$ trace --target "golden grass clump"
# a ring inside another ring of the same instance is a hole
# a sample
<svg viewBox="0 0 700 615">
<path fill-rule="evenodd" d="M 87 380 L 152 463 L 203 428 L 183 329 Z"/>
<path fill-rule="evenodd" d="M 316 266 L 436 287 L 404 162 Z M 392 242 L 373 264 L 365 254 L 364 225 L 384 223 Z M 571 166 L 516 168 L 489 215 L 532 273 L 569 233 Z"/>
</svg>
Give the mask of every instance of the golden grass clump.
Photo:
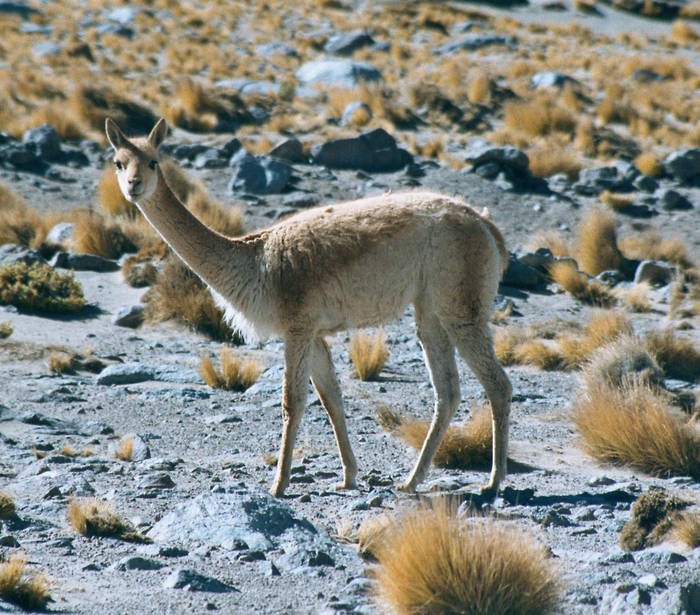
<svg viewBox="0 0 700 615">
<path fill-rule="evenodd" d="M 9 493 L 0 491 L 0 519 L 7 519 L 12 518 L 15 514 L 16 508 L 15 503 L 12 497 Z"/>
<path fill-rule="evenodd" d="M 675 516 L 672 522 L 672 526 L 669 533 L 670 537 L 684 544 L 692 549 L 697 548 L 700 544 L 700 512 L 696 512 L 686 511 Z"/>
<path fill-rule="evenodd" d="M 119 443 L 115 448 L 113 452 L 113 458 L 123 461 L 133 461 L 134 443 L 134 437 L 129 435 L 122 438 Z"/>
<path fill-rule="evenodd" d="M 602 384 L 587 386 L 574 402 L 573 420 L 583 439 L 583 446 L 590 455 L 601 462 L 623 465 L 657 476 L 690 476 L 696 479 L 700 478 L 700 431 L 696 425 L 686 420 L 670 408 L 666 398 L 662 394 L 646 385 L 635 382 L 622 388 L 615 388 Z"/>
<path fill-rule="evenodd" d="M 220 388 L 226 390 L 242 392 L 253 385 L 263 370 L 262 364 L 255 360 L 241 358 L 229 349 L 222 347 L 220 356 L 221 370 L 217 369 L 208 357 L 203 356 L 200 365 L 200 374 L 205 382 L 213 388 Z"/>
<path fill-rule="evenodd" d="M 623 211 L 631 206 L 634 202 L 634 197 L 629 195 L 614 193 L 608 190 L 604 190 L 600 195 L 601 202 L 614 211 Z"/>
<path fill-rule="evenodd" d="M 86 305 L 81 286 L 70 274 L 60 274 L 48 265 L 37 263 L 30 266 L 20 262 L 0 267 L 0 304 L 13 305 L 23 310 L 53 313 L 67 313 L 79 311 Z"/>
<path fill-rule="evenodd" d="M 145 312 L 146 319 L 151 322 L 160 322 L 173 319 L 178 319 L 194 329 L 211 337 L 216 340 L 227 341 L 234 341 L 239 338 L 224 320 L 223 313 L 216 305 L 206 285 L 177 257 L 171 255 L 157 277 L 156 282 L 144 299 L 146 303 Z"/>
<path fill-rule="evenodd" d="M 635 167 L 643 174 L 653 177 L 659 177 L 663 175 L 664 171 L 663 165 L 656 156 L 650 153 L 643 153 L 635 158 L 634 163 Z"/>
<path fill-rule="evenodd" d="M 565 358 L 557 344 L 548 340 L 536 339 L 529 339 L 515 346 L 513 350 L 514 363 L 533 365 L 543 370 L 548 371 L 564 369 L 567 365 Z"/>
<path fill-rule="evenodd" d="M 671 28 L 670 37 L 671 40 L 679 44 L 684 45 L 694 43 L 700 40 L 700 32 L 686 21 L 681 19 L 679 19 L 674 21 Z"/>
<path fill-rule="evenodd" d="M 552 280 L 560 286 L 574 298 L 586 304 L 601 307 L 609 307 L 615 304 L 615 298 L 604 285 L 597 281 L 588 277 L 585 273 L 578 271 L 574 263 L 569 261 L 554 262 L 549 268 L 549 272 Z"/>
<path fill-rule="evenodd" d="M 52 351 L 47 362 L 47 366 L 50 372 L 57 375 L 64 374 L 70 374 L 74 373 L 80 364 L 78 357 L 74 353 L 64 352 Z"/>
<path fill-rule="evenodd" d="M 389 612 L 399 615 L 419 613 L 426 615 L 447 615 L 458 613 L 465 615 L 544 615 L 553 611 L 558 604 L 561 585 L 558 570 L 549 559 L 547 550 L 529 535 L 513 525 L 489 519 L 477 518 L 465 519 L 457 514 L 454 507 L 441 500 L 431 505 L 406 512 L 395 520 L 377 554 L 378 564 L 373 572 L 377 585 L 377 601 Z"/>
<path fill-rule="evenodd" d="M 494 350 L 497 357 L 501 364 L 505 366 L 514 365 L 518 363 L 518 359 L 516 356 L 516 348 L 527 341 L 528 337 L 524 329 L 510 326 L 494 328 L 493 336 L 494 340 Z"/>
<path fill-rule="evenodd" d="M 384 542 L 392 528 L 392 519 L 386 512 L 375 516 L 365 518 L 360 525 L 357 534 L 359 554 L 364 560 L 377 561 L 377 555 L 382 548 Z"/>
<path fill-rule="evenodd" d="M 125 233 L 120 223 L 94 212 L 87 211 L 76 214 L 73 242 L 73 248 L 76 252 L 94 254 L 109 259 L 116 259 L 128 252 L 136 252 L 137 246 Z"/>
<path fill-rule="evenodd" d="M 539 233 L 531 240 L 527 243 L 527 249 L 534 251 L 540 248 L 548 248 L 552 254 L 556 258 L 566 257 L 570 256 L 570 250 L 569 243 L 557 231 L 545 231 Z"/>
<path fill-rule="evenodd" d="M 688 268 L 693 266 L 693 261 L 688 255 L 688 247 L 680 237 L 663 237 L 655 230 L 634 234 L 620 238 L 619 244 L 621 249 L 628 258 L 634 258 L 640 260 L 661 260 L 678 266 L 682 268 Z"/>
<path fill-rule="evenodd" d="M 505 107 L 505 125 L 509 128 L 533 136 L 547 135 L 556 132 L 572 133 L 576 126 L 576 121 L 573 115 L 566 109 L 549 97 L 540 96 L 532 100 L 507 103 Z"/>
<path fill-rule="evenodd" d="M 474 409 L 470 420 L 461 425 L 450 425 L 433 460 L 435 466 L 460 469 L 486 469 L 490 467 L 492 451 L 492 430 L 490 409 L 486 406 Z M 430 427 L 430 422 L 411 418 L 406 418 L 386 408 L 382 408 L 377 419 L 381 425 L 414 449 L 420 450 Z"/>
<path fill-rule="evenodd" d="M 529 160 L 529 168 L 532 174 L 536 177 L 544 178 L 561 173 L 565 173 L 569 181 L 576 181 L 583 165 L 579 156 L 567 150 L 556 147 L 532 149 L 527 152 Z"/>
<path fill-rule="evenodd" d="M 389 352 L 386 345 L 386 338 L 384 332 L 380 332 L 374 335 L 358 333 L 351 338 L 349 353 L 358 376 L 363 381 L 368 381 L 377 379 L 389 355 Z"/>
<path fill-rule="evenodd" d="M 16 552 L 9 560 L 0 563 L 0 598 L 14 604 L 27 611 L 44 611 L 51 598 L 49 584 L 45 576 L 40 573 L 27 574 L 25 557 Z"/>
<path fill-rule="evenodd" d="M 32 247 L 42 251 L 47 247 L 45 241 L 47 233 L 59 220 L 56 214 L 41 212 L 31 207 L 18 195 L 0 182 L 0 245 L 11 243 Z"/>
<path fill-rule="evenodd" d="M 70 500 L 68 511 L 68 520 L 71 526 L 79 533 L 86 536 L 113 537 L 131 542 L 150 543 L 151 539 L 135 531 L 128 523 L 124 521 L 115 513 L 110 505 L 95 498 Z"/>
<path fill-rule="evenodd" d="M 581 332 L 565 331 L 560 334 L 557 339 L 568 366 L 573 369 L 581 367 L 592 355 L 594 351 L 624 335 L 633 335 L 633 329 L 627 316 L 622 312 L 614 310 L 598 310 L 591 314 Z"/>
<path fill-rule="evenodd" d="M 674 378 L 694 382 L 700 377 L 700 349 L 690 341 L 676 335 L 671 329 L 667 328 L 663 331 L 652 331 L 647 335 L 646 344 L 648 351 L 654 355 L 667 378 Z"/>
<path fill-rule="evenodd" d="M 645 313 L 653 311 L 652 304 L 648 294 L 650 290 L 650 285 L 644 282 L 628 287 L 616 287 L 612 290 L 612 294 L 616 297 L 619 303 L 631 311 L 637 313 Z"/>
<path fill-rule="evenodd" d="M 674 520 L 682 509 L 687 507 L 689 503 L 658 488 L 651 488 L 636 499 L 631 508 L 631 517 L 625 524 L 621 531 L 619 539 L 620 546 L 627 551 L 638 550 L 656 545 L 664 539 L 672 528 Z"/>
<path fill-rule="evenodd" d="M 575 254 L 578 264 L 582 271 L 594 276 L 606 270 L 615 270 L 620 268 L 623 258 L 617 244 L 616 222 L 612 214 L 599 207 L 592 207 L 585 212 L 577 228 L 577 236 Z"/>
<path fill-rule="evenodd" d="M 14 331 L 13 325 L 9 322 L 2 322 L 0 325 L 0 339 L 5 339 L 11 336 Z"/>
</svg>

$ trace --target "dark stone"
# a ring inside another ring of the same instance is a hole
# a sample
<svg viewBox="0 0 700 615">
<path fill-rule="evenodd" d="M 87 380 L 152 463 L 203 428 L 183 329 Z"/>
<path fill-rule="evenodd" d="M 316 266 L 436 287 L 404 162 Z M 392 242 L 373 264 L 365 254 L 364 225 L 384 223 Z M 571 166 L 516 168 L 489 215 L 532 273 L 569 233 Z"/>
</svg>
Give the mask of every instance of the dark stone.
<svg viewBox="0 0 700 615">
<path fill-rule="evenodd" d="M 207 151 L 210 147 L 203 144 L 182 144 L 176 146 L 170 151 L 170 155 L 179 160 L 192 160 L 201 153 Z M 234 140 L 238 142 L 238 139 Z"/>
<path fill-rule="evenodd" d="M 322 84 L 330 86 L 340 86 L 348 88 L 354 88 L 364 81 L 379 81 L 383 79 L 382 74 L 374 67 L 364 62 L 358 62 L 350 60 L 319 60 L 305 63 L 294 73 L 300 82 L 305 85 Z"/>
<path fill-rule="evenodd" d="M 192 165 L 195 169 L 214 168 L 222 168 L 227 166 L 229 161 L 230 156 L 224 150 L 213 147 L 209 147 L 197 154 L 193 161 Z"/>
<path fill-rule="evenodd" d="M 681 183 L 688 183 L 700 176 L 700 148 L 686 148 L 676 151 L 667 156 L 663 163 L 666 173 Z"/>
<path fill-rule="evenodd" d="M 370 172 L 389 172 L 398 170 L 412 162 L 412 156 L 405 150 L 398 148 L 395 139 L 383 129 L 379 128 L 352 138 L 332 140 L 312 147 L 311 156 L 313 162 L 334 169 L 358 169 Z"/>
<path fill-rule="evenodd" d="M 509 258 L 508 265 L 503 275 L 501 282 L 503 285 L 510 286 L 517 288 L 528 289 L 536 289 L 542 286 L 544 282 L 543 275 L 533 268 L 520 262 L 515 256 L 511 255 Z"/>
<path fill-rule="evenodd" d="M 143 305 L 139 304 L 129 306 L 125 306 L 119 310 L 113 319 L 113 324 L 124 327 L 135 328 L 142 324 L 144 317 L 143 315 L 144 309 Z"/>
<path fill-rule="evenodd" d="M 580 194 L 588 196 L 596 196 L 605 190 L 616 191 L 628 191 L 632 189 L 632 185 L 629 179 L 626 178 L 616 166 L 609 166 L 605 167 L 595 167 L 584 169 L 580 172 L 578 181 L 573 186 L 574 191 Z"/>
<path fill-rule="evenodd" d="M 267 156 L 253 156 L 243 149 L 230 160 L 233 168 L 233 176 L 229 184 L 229 189 L 233 192 L 246 192 L 256 194 L 271 194 L 283 192 L 292 176 L 292 169 L 287 163 L 281 160 Z"/>
<path fill-rule="evenodd" d="M 10 264 L 21 262 L 30 265 L 37 263 L 45 264 L 46 260 L 41 255 L 40 251 L 17 244 L 5 244 L 0 247 L 0 266 Z"/>
<path fill-rule="evenodd" d="M 352 55 L 354 51 L 363 47 L 370 46 L 375 42 L 368 33 L 363 31 L 358 32 L 338 33 L 331 36 L 325 44 L 324 49 L 327 53 L 344 56 Z"/>
<path fill-rule="evenodd" d="M 659 182 L 655 179 L 647 175 L 642 174 L 635 179 L 633 183 L 634 187 L 642 191 L 652 193 L 656 191 L 659 186 Z"/>
<path fill-rule="evenodd" d="M 268 152 L 268 156 L 292 163 L 304 163 L 308 160 L 304 153 L 302 142 L 295 138 L 290 138 L 284 140 L 275 146 Z"/>
<path fill-rule="evenodd" d="M 45 160 L 50 161 L 57 161 L 61 156 L 61 139 L 53 126 L 49 124 L 43 124 L 39 126 L 32 128 L 26 131 L 23 136 L 23 143 L 27 144 L 33 147 L 36 155 Z"/>
<path fill-rule="evenodd" d="M 96 379 L 96 383 L 102 385 L 111 385 L 130 384 L 142 382 L 154 379 L 154 367 L 139 363 L 129 363 L 127 364 L 114 364 L 107 367 L 100 373 Z"/>
<path fill-rule="evenodd" d="M 163 583 L 163 587 L 167 589 L 185 589 L 189 591 L 201 591 L 219 593 L 237 592 L 237 589 L 214 578 L 200 574 L 191 569 L 180 568 L 174 571 Z"/>
<path fill-rule="evenodd" d="M 139 556 L 132 556 L 121 559 L 112 566 L 113 569 L 122 571 L 131 570 L 139 570 L 143 571 L 148 570 L 159 570 L 167 565 L 156 560 Z"/>
<path fill-rule="evenodd" d="M 517 45 L 517 39 L 513 36 L 508 35 L 486 34 L 471 34 L 460 40 L 447 43 L 435 49 L 433 53 L 437 55 L 450 55 L 463 50 L 472 51 L 488 46 L 495 45 L 506 45 L 512 47 Z"/>
<path fill-rule="evenodd" d="M 36 154 L 33 147 L 29 144 L 24 143 L 14 144 L 14 143 L 0 149 L 0 161 L 10 165 L 19 170 L 30 172 L 40 175 L 44 174 L 50 166 Z"/>
<path fill-rule="evenodd" d="M 84 253 L 75 253 L 57 252 L 54 256 L 50 263 L 54 267 L 69 269 L 77 271 L 89 271 L 104 272 L 117 271 L 120 267 L 118 262 L 97 255 Z"/>
<path fill-rule="evenodd" d="M 532 76 L 530 82 L 530 87 L 538 89 L 548 87 L 554 87 L 561 88 L 568 84 L 573 85 L 581 85 L 578 81 L 565 74 L 554 71 L 546 71 L 544 72 L 539 72 Z"/>
<path fill-rule="evenodd" d="M 21 2 L 9 1 L 2 1 L 0 4 L 0 14 L 13 14 L 20 15 L 23 19 L 27 19 L 31 15 L 39 15 L 42 13 L 35 8 Z"/>
<path fill-rule="evenodd" d="M 686 210 L 694 208 L 691 203 L 685 196 L 673 189 L 661 189 L 654 193 L 654 197 L 658 200 L 660 206 L 665 210 Z"/>
<path fill-rule="evenodd" d="M 512 168 L 523 172 L 527 170 L 529 166 L 529 160 L 526 153 L 519 149 L 511 146 L 496 146 L 482 139 L 475 139 L 469 143 L 464 154 L 464 159 L 469 162 L 477 168 L 487 163 L 496 163 L 499 165 Z"/>
<path fill-rule="evenodd" d="M 671 282 L 677 271 L 676 268 L 664 262 L 649 260 L 645 260 L 640 263 L 637 268 L 634 277 L 634 282 L 637 283 L 647 282 L 652 285 L 663 286 Z"/>
</svg>

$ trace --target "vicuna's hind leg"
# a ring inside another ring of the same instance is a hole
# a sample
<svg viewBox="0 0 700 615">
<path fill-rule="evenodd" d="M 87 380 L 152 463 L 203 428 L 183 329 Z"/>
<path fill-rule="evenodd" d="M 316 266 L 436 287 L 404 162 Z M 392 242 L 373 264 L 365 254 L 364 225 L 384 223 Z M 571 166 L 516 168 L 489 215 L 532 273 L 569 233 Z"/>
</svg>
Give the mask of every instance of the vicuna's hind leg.
<svg viewBox="0 0 700 615">
<path fill-rule="evenodd" d="M 418 484 L 423 480 L 448 428 L 449 424 L 457 409 L 460 400 L 459 379 L 454 353 L 454 347 L 445 331 L 434 314 L 424 312 L 416 305 L 416 319 L 418 335 L 423 348 L 426 364 L 428 368 L 435 395 L 435 404 L 433 418 L 415 466 L 407 481 L 402 488 L 407 491 L 414 491 Z"/>
<path fill-rule="evenodd" d="M 508 377 L 495 356 L 491 334 L 486 324 L 480 325 L 472 323 L 452 323 L 447 327 L 451 337 L 460 353 L 485 390 L 491 406 L 493 439 L 492 446 L 492 470 L 489 483 L 484 487 L 484 491 L 496 491 L 500 483 L 505 477 L 507 470 L 508 433 L 510 405 L 512 389 Z"/>
<path fill-rule="evenodd" d="M 344 479 L 341 488 L 346 489 L 356 489 L 357 464 L 348 437 L 343 407 L 341 390 L 336 376 L 328 346 L 323 339 L 316 338 L 313 345 L 311 367 L 311 375 L 312 381 L 322 403 L 328 414 L 334 432 L 342 463 Z"/>
<path fill-rule="evenodd" d="M 270 493 L 277 497 L 281 497 L 289 482 L 294 445 L 300 422 L 305 408 L 310 370 L 310 364 L 311 344 L 309 338 L 286 338 L 285 343 L 285 366 L 283 390 L 283 432 L 278 460 L 276 477 Z"/>
</svg>

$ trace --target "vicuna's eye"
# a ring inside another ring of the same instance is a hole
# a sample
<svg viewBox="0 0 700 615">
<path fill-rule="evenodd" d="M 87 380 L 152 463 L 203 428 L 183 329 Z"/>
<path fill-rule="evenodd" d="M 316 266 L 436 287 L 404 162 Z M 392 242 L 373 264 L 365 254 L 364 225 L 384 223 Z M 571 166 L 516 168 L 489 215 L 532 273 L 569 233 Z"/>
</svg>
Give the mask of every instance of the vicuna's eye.
<svg viewBox="0 0 700 615">
<path fill-rule="evenodd" d="M 149 162 L 149 168 L 153 170 L 155 170 L 155 169 L 157 165 L 157 161 L 155 160 L 153 160 Z"/>
<path fill-rule="evenodd" d="M 118 170 L 122 170 L 123 166 L 121 162 L 119 161 L 115 161 L 114 163 L 116 167 Z"/>
</svg>

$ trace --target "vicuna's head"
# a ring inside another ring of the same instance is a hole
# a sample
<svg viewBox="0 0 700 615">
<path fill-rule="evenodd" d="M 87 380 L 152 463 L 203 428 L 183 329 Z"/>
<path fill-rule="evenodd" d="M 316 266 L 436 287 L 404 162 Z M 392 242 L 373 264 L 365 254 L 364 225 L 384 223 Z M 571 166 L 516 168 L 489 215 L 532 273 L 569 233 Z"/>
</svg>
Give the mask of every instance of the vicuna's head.
<svg viewBox="0 0 700 615">
<path fill-rule="evenodd" d="M 162 117 L 155 125 L 150 134 L 146 137 L 128 139 L 113 120 L 107 117 L 105 126 L 107 137 L 115 152 L 113 159 L 120 188 L 125 198 L 129 201 L 134 203 L 148 199 L 155 192 L 158 182 L 158 171 L 159 157 L 158 150 L 167 133 L 167 126 L 165 121 Z"/>
</svg>

